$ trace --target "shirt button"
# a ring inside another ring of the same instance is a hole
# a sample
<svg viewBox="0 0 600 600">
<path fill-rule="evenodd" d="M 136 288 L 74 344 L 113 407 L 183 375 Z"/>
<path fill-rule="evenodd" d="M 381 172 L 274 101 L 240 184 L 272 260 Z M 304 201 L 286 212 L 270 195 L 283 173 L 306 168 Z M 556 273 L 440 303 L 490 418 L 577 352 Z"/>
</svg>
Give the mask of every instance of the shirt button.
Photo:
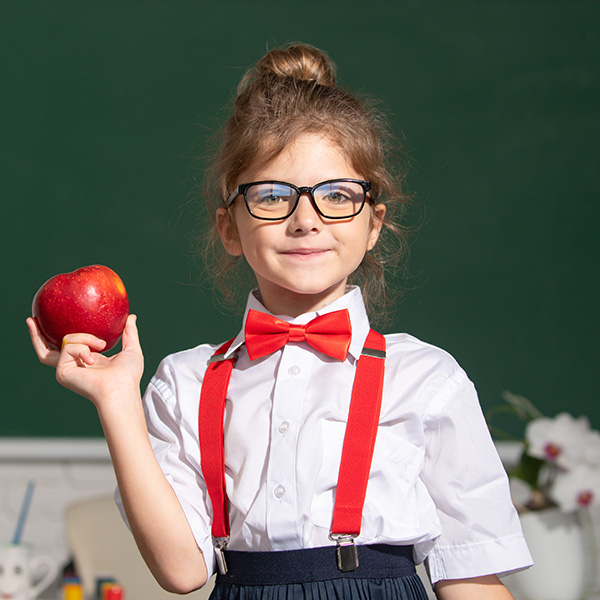
<svg viewBox="0 0 600 600">
<path fill-rule="evenodd" d="M 289 428 L 289 422 L 285 421 L 284 421 L 282 422 L 281 422 L 278 428 L 280 434 L 284 435 L 288 432 Z"/>
<path fill-rule="evenodd" d="M 300 374 L 301 370 L 299 366 L 293 366 L 288 369 L 288 373 L 293 376 L 296 376 Z"/>
<path fill-rule="evenodd" d="M 285 494 L 285 487 L 281 485 L 279 485 L 275 488 L 274 492 L 275 496 L 280 499 L 282 499 Z"/>
</svg>

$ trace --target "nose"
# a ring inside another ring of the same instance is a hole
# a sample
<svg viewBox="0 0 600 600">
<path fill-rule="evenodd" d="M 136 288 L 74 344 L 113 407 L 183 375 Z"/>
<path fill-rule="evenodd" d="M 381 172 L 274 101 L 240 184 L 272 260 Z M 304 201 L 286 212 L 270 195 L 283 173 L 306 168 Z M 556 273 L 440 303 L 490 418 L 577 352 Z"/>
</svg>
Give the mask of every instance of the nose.
<svg viewBox="0 0 600 600">
<path fill-rule="evenodd" d="M 298 199 L 298 203 L 294 211 L 288 220 L 290 229 L 295 232 L 300 232 L 314 230 L 318 230 L 322 224 L 321 218 L 312 202 L 309 192 L 303 191 Z"/>
</svg>

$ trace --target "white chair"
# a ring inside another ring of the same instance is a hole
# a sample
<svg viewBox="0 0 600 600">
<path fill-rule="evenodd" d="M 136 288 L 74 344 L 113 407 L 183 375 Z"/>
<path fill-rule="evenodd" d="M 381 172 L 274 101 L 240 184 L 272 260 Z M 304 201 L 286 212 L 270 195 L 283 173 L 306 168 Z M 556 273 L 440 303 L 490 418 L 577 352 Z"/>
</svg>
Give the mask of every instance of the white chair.
<svg viewBox="0 0 600 600">
<path fill-rule="evenodd" d="M 123 587 L 125 600 L 161 600 L 181 598 L 162 589 L 156 582 L 142 558 L 130 532 L 122 520 L 112 496 L 107 496 L 75 503 L 66 509 L 66 531 L 76 568 L 84 587 L 86 598 L 91 599 L 95 598 L 96 577 L 101 574 L 112 577 Z M 203 588 L 186 596 L 192 600 L 207 600 L 213 585 L 212 581 Z"/>
</svg>

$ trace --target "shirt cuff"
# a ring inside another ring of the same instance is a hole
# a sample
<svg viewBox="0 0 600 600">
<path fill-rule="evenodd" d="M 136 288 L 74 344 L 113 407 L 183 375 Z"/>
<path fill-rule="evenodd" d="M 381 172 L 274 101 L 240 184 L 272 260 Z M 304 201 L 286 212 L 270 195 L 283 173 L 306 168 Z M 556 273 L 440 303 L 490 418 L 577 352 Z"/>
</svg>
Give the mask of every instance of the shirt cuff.
<svg viewBox="0 0 600 600">
<path fill-rule="evenodd" d="M 520 534 L 471 544 L 456 546 L 435 546 L 426 559 L 426 567 L 432 585 L 441 580 L 448 580 L 469 578 L 495 574 L 501 577 L 530 567 L 533 563 L 531 556 L 523 535 Z"/>
</svg>

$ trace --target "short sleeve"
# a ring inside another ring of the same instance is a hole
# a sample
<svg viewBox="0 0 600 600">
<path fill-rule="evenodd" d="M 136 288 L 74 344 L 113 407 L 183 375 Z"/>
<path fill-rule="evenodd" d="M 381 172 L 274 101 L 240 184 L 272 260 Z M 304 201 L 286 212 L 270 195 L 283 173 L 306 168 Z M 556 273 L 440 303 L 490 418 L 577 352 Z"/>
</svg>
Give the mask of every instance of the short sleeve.
<svg viewBox="0 0 600 600">
<path fill-rule="evenodd" d="M 421 477 L 435 504 L 442 532 L 426 561 L 427 569 L 432 583 L 448 579 L 459 579 L 494 574 L 501 576 L 530 566 L 532 562 L 522 531 L 517 513 L 511 501 L 507 476 L 490 435 L 473 385 L 462 370 L 457 367 L 430 405 L 424 419 L 426 455 Z"/>
<path fill-rule="evenodd" d="M 192 423 L 188 423 L 181 417 L 181 408 L 169 384 L 163 378 L 155 376 L 149 384 L 144 397 L 144 407 L 149 436 L 154 453 L 162 470 L 180 502 L 197 544 L 204 557 L 209 576 L 214 569 L 214 557 L 211 530 L 211 515 L 209 511 L 210 504 L 199 464 L 200 459 L 197 435 Z M 157 374 L 168 375 L 168 370 L 161 366 Z M 116 499 L 122 514 L 124 514 L 117 489 Z"/>
</svg>

